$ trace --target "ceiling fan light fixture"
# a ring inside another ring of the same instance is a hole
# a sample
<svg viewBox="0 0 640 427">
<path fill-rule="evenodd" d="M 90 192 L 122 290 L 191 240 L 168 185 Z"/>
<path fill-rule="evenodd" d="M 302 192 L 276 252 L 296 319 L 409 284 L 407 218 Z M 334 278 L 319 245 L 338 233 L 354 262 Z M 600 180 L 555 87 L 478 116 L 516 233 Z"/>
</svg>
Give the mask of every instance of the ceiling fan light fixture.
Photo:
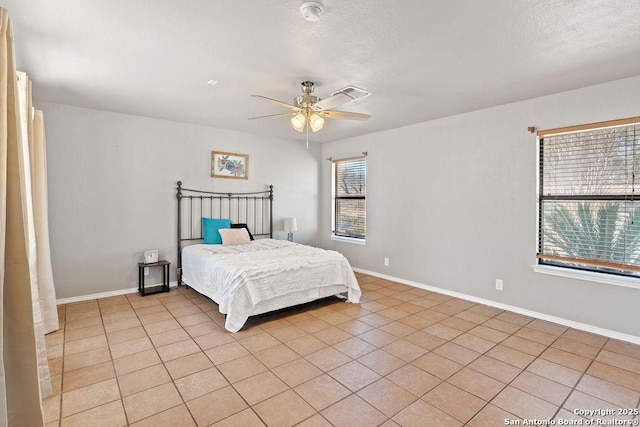
<svg viewBox="0 0 640 427">
<path fill-rule="evenodd" d="M 306 128 L 307 147 L 308 148 L 309 131 L 317 132 L 323 129 L 325 120 L 328 118 L 366 121 L 372 116 L 368 114 L 334 110 L 335 107 L 348 103 L 357 98 L 353 93 L 359 89 L 349 86 L 342 91 L 322 100 L 311 93 L 314 91 L 314 82 L 310 81 L 304 81 L 301 83 L 303 95 L 294 98 L 292 103 L 285 102 L 259 95 L 250 95 L 253 97 L 260 98 L 287 108 L 289 112 L 278 114 L 272 114 L 249 118 L 256 119 L 279 116 L 288 116 L 293 130 L 302 133 Z M 364 90 L 358 90 L 364 92 Z"/>
<path fill-rule="evenodd" d="M 315 2 L 305 2 L 300 5 L 300 11 L 305 20 L 312 22 L 318 21 L 323 12 L 323 7 L 321 3 Z"/>
<path fill-rule="evenodd" d="M 291 118 L 291 124 L 294 130 L 301 132 L 303 131 L 306 123 L 306 118 L 304 114 L 302 113 L 298 113 Z"/>
<path fill-rule="evenodd" d="M 322 129 L 324 124 L 324 118 L 320 115 L 316 113 L 312 113 L 310 117 L 309 116 L 309 121 L 312 132 L 316 132 Z"/>
</svg>

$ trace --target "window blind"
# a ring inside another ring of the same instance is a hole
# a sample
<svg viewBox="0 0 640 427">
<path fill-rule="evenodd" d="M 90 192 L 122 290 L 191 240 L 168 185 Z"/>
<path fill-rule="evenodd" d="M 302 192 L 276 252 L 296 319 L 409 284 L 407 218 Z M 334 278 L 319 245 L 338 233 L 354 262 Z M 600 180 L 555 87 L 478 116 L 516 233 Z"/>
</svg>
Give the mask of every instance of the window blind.
<svg viewBox="0 0 640 427">
<path fill-rule="evenodd" d="M 640 117 L 617 121 L 539 132 L 538 257 L 539 263 L 621 275 L 640 276 L 640 198 L 637 192 L 640 182 Z"/>
<path fill-rule="evenodd" d="M 334 192 L 334 235 L 341 236 L 359 238 L 365 238 L 366 234 L 366 161 L 364 157 L 360 157 L 350 159 L 334 160 L 334 181 L 335 185 Z"/>
</svg>

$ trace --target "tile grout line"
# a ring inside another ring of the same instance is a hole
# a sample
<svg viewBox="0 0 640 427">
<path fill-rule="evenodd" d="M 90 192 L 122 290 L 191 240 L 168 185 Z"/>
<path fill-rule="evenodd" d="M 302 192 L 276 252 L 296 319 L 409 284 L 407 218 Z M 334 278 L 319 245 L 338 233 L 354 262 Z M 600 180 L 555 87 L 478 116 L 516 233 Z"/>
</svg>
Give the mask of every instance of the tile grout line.
<svg viewBox="0 0 640 427">
<path fill-rule="evenodd" d="M 242 410 L 229 415 L 215 422 L 214 424 L 220 422 L 233 416 L 249 408 L 260 420 L 262 422 L 267 425 L 261 417 L 257 414 L 253 408 L 253 405 L 250 405 L 242 395 L 236 388 L 230 380 L 225 376 L 223 372 L 221 372 L 217 365 L 210 359 L 203 348 L 196 342 L 196 344 L 200 350 L 207 358 L 211 362 L 213 366 L 217 371 L 227 382 L 238 395 L 247 406 L 248 407 Z M 189 411 L 193 418 L 196 425 L 198 425 L 197 421 L 191 412 L 185 400 L 185 405 Z M 194 338 L 189 332 L 185 330 L 181 323 L 180 325 L 183 329 L 189 336 L 195 342 Z M 232 336 L 235 342 L 242 345 L 236 338 Z M 211 320 L 215 323 L 215 322 L 212 318 Z M 191 400 L 198 399 L 195 398 Z M 177 322 L 177 317 L 176 320 Z M 198 371 L 201 372 L 203 371 Z M 191 375 L 193 374 L 188 374 Z"/>
<path fill-rule="evenodd" d="M 564 407 L 564 406 L 571 396 L 583 378 L 587 373 L 589 369 L 593 364 L 606 345 L 609 341 L 609 337 L 607 339 L 598 351 L 598 352 L 591 360 L 588 365 L 582 373 L 571 389 L 567 396 L 563 401 L 554 415 L 554 418 L 556 418 L 558 414 Z"/>
<path fill-rule="evenodd" d="M 527 368 L 531 366 L 535 361 L 539 359 L 542 354 L 547 350 L 552 347 L 553 343 L 555 343 L 566 331 L 572 328 L 566 328 L 564 332 L 556 337 L 550 344 L 546 345 L 545 350 L 544 350 L 524 367 L 525 368 L 521 368 L 517 367 L 522 371 L 502 388 L 501 392 L 505 390 L 507 387 L 511 386 L 520 391 L 538 399 L 556 406 L 553 402 L 550 402 L 540 397 L 534 395 L 530 393 L 512 385 L 512 384 L 523 372 L 527 371 Z M 557 413 L 561 410 L 564 403 L 570 396 L 573 389 L 567 394 L 567 396 L 560 406 L 559 405 L 554 414 L 550 419 L 554 419 L 557 415 Z M 509 337 L 513 336 L 535 320 L 536 319 L 532 319 L 531 321 L 526 324 L 521 326 L 518 330 L 514 331 Z M 545 377 L 541 377 L 551 381 L 555 381 Z M 574 389 L 577 384 L 577 381 L 574 385 Z M 499 408 L 505 410 L 505 411 L 511 413 L 503 408 Z M 529 341 L 536 342 L 536 341 L 529 340 Z M 543 330 L 538 332 L 544 332 Z M 546 344 L 538 343 L 544 345 Z M 563 385 L 560 382 L 559 384 Z M 535 375 L 537 374 L 531 373 Z M 547 359 L 542 359 L 545 360 Z M 554 363 L 556 362 L 551 362 Z M 515 415 L 517 414 L 512 414 Z"/>
<path fill-rule="evenodd" d="M 408 324 L 403 323 L 403 324 L 416 330 L 406 335 L 398 335 L 395 333 L 390 334 L 393 336 L 393 340 L 383 345 L 379 344 L 373 344 L 365 339 L 364 341 L 376 348 L 357 357 L 359 358 L 354 358 L 338 349 L 334 346 L 348 339 L 354 338 L 363 339 L 359 337 L 366 332 L 377 330 L 389 334 L 386 330 L 380 329 L 387 325 L 399 322 L 401 319 L 415 314 L 416 313 L 406 312 L 408 314 L 400 319 L 386 318 L 389 322 L 376 326 L 365 323 L 373 328 L 371 330 L 363 332 L 350 332 L 339 327 L 343 324 L 352 321 L 358 321 L 361 315 L 351 315 L 353 314 L 345 315 L 350 319 L 343 322 L 336 324 L 323 320 L 322 317 L 333 313 L 328 313 L 322 312 L 322 314 L 311 312 L 310 314 L 317 320 L 326 322 L 328 324 L 327 329 L 331 327 L 340 329 L 348 334 L 350 337 L 334 343 L 329 343 L 323 340 L 320 340 L 325 347 L 319 351 L 328 348 L 332 348 L 348 357 L 349 361 L 338 366 L 355 361 L 359 363 L 357 359 L 367 355 L 374 351 L 381 350 L 392 355 L 392 356 L 397 357 L 384 348 L 386 346 L 404 339 L 408 335 L 421 331 L 424 331 L 425 328 L 416 328 Z M 192 332 L 187 331 L 186 327 L 197 325 L 198 323 L 193 325 L 183 326 L 173 312 L 162 302 L 160 298 L 157 298 L 159 304 L 170 313 L 172 319 L 178 323 L 181 331 L 188 335 L 190 340 L 194 341 L 199 349 L 199 353 L 203 353 L 212 364 L 233 389 L 240 397 L 243 401 L 247 408 L 251 410 L 260 420 L 266 424 L 265 420 L 256 413 L 254 409 L 254 405 L 249 405 L 245 398 L 241 395 L 236 387 L 236 384 L 232 384 L 223 373 L 219 370 L 217 365 L 208 357 L 202 345 L 197 342 L 195 337 Z M 481 323 L 476 323 L 472 328 L 465 330 L 462 328 L 452 327 L 461 333 L 450 339 L 449 339 L 435 347 L 429 350 L 421 346 L 420 347 L 426 351 L 425 355 L 434 351 L 448 343 L 458 344 L 453 341 L 460 336 L 466 334 L 470 334 L 477 338 L 487 340 L 480 335 L 477 335 L 469 331 L 471 331 L 479 326 L 483 325 L 488 328 L 500 332 L 505 333 L 505 332 L 490 326 L 486 326 L 486 322 L 496 318 L 504 313 L 510 313 L 507 311 L 501 309 L 499 313 L 493 315 Z M 528 338 L 520 337 L 533 343 L 542 344 L 545 346 L 543 350 L 528 363 L 525 367 L 521 368 L 517 367 L 519 371 L 518 375 L 502 387 L 500 393 L 507 387 L 512 385 L 515 380 L 533 363 L 540 358 L 542 354 L 553 346 L 560 339 L 569 331 L 573 328 L 566 328 L 561 334 L 556 336 L 548 345 Z M 66 348 L 67 320 L 67 308 L 65 305 L 65 323 L 63 331 L 62 356 L 61 368 L 60 403 L 59 405 L 60 415 L 58 419 L 58 424 L 60 427 L 62 420 L 63 393 L 64 385 L 64 364 Z M 563 409 L 563 406 L 575 390 L 582 379 L 587 373 L 588 369 L 592 366 L 598 356 L 602 353 L 610 339 L 607 339 L 600 347 L 596 355 L 592 357 L 587 367 L 582 372 L 580 376 L 568 393 L 563 402 L 559 405 L 554 413 L 554 417 L 557 417 L 558 413 Z M 232 336 L 233 342 L 241 345 L 251 356 L 255 358 L 266 368 L 265 372 L 269 372 L 279 378 L 273 371 L 274 367 L 265 366 L 261 360 L 256 357 L 256 354 L 263 350 L 273 347 L 273 346 L 253 352 L 247 347 L 241 341 L 257 335 L 256 333 L 245 337 L 239 338 Z M 198 308 L 199 313 L 204 313 L 216 326 L 223 328 L 219 321 L 216 317 L 212 317 L 211 312 L 207 312 L 203 307 L 203 304 L 197 304 L 198 301 L 189 297 L 185 292 L 177 291 L 179 296 L 188 300 L 192 304 Z M 521 325 L 514 323 L 512 324 L 520 327 L 513 331 L 500 341 L 496 342 L 487 350 L 483 352 L 478 351 L 480 354 L 476 359 L 484 355 L 492 359 L 494 359 L 486 354 L 490 350 L 503 342 L 510 337 L 516 336 L 517 333 L 523 329 L 530 326 L 535 318 L 531 318 L 526 324 Z M 127 298 L 126 300 L 129 306 L 135 314 L 136 318 L 141 322 L 141 326 L 145 333 L 145 337 L 151 341 L 152 346 L 159 358 L 162 365 L 163 365 L 164 369 L 168 371 L 165 361 L 159 356 L 158 347 L 151 338 L 151 336 L 140 320 L 140 316 L 133 306 L 132 301 Z M 101 320 L 101 324 L 107 340 L 107 344 L 109 348 L 109 353 L 111 357 L 111 365 L 115 373 L 115 360 L 113 359 L 113 355 L 109 338 L 106 332 L 105 321 L 104 315 L 109 313 L 103 313 L 98 300 L 92 300 L 97 302 Z M 459 314 L 466 311 L 471 311 L 475 307 L 483 305 L 481 304 L 472 304 L 474 305 L 461 310 L 454 314 L 443 313 L 448 315 L 448 316 L 430 325 L 435 325 L 440 324 L 445 321 L 454 318 Z M 274 345 L 282 345 L 292 350 L 283 340 L 270 334 L 282 327 L 278 328 L 270 329 L 264 329 L 260 328 L 260 332 L 257 334 L 266 334 L 274 338 L 279 343 Z M 178 389 L 173 376 L 169 375 L 171 382 L 178 392 L 191 417 L 195 423 L 195 418 L 191 412 L 179 389 Z M 128 416 L 124 407 L 124 397 L 120 388 L 118 376 L 116 374 L 116 381 L 120 395 L 120 400 L 124 410 L 126 419 L 128 423 Z M 297 393 L 297 391 L 292 387 L 287 384 L 287 389 L 275 395 L 261 401 L 261 402 L 281 394 L 289 390 L 293 391 L 298 396 L 304 401 L 308 403 L 306 399 Z M 358 396 L 357 393 L 368 386 L 366 386 L 356 391 L 352 391 L 349 389 L 349 394 L 343 398 L 329 405 L 329 407 L 337 403 L 354 395 Z M 477 411 L 473 415 L 467 422 L 468 423 L 472 422 L 478 414 L 484 410 L 492 400 L 489 400 Z M 445 304 L 449 301 L 455 300 L 455 298 L 450 298 L 430 307 L 422 307 L 423 311 Z M 376 314 L 385 317 L 387 317 L 379 313 L 389 308 L 395 307 L 395 305 L 387 305 L 386 308 L 382 308 L 375 311 L 369 311 L 369 314 Z M 322 416 L 321 411 L 317 410 L 311 405 L 314 411 L 313 414 L 299 422 L 303 422 L 306 420 L 315 416 L 316 414 L 326 420 L 327 419 Z M 386 420 L 392 420 L 397 415 L 406 409 L 409 405 L 407 405 L 391 416 L 384 415 Z M 458 387 L 448 382 L 455 373 L 444 379 L 437 378 L 439 379 L 439 385 L 445 382 L 455 387 Z M 298 356 L 295 360 L 303 359 L 315 366 L 315 364 L 307 359 L 307 355 L 302 355 L 294 351 Z M 302 383 L 303 384 L 316 378 L 322 375 L 328 375 L 332 378 L 322 367 L 320 374 Z M 408 361 L 404 358 L 400 358 L 404 362 L 402 366 L 411 365 L 415 358 Z M 423 396 L 419 396 L 413 401 L 422 400 L 433 388 L 421 395 Z M 521 390 L 528 395 L 542 400 L 543 401 L 548 402 L 547 400 L 525 391 Z M 306 336 L 310 336 L 316 338 L 315 334 L 319 331 L 311 332 L 304 331 Z M 394 368 L 394 370 L 384 375 L 380 375 L 381 378 L 387 378 L 387 376 L 398 370 Z M 218 422 L 244 411 L 244 409 L 217 421 Z M 144 418 L 145 419 L 172 408 L 166 408 L 161 411 Z M 476 372 L 480 372 L 468 366 L 474 361 L 462 366 L 467 367 Z M 535 328 L 529 328 L 540 332 L 549 333 L 544 330 Z M 238 383 L 259 374 L 255 374 L 236 382 Z M 392 295 L 381 294 L 385 297 L 394 297 Z M 465 348 L 476 351 L 474 348 L 463 346 Z M 275 317 L 274 320 L 286 319 L 284 317 L 280 318 Z M 382 286 L 378 289 L 388 288 L 389 285 L 385 286 Z M 576 353 L 569 351 L 567 352 L 575 355 Z M 405 303 L 410 301 L 405 300 L 401 300 Z M 623 386 L 616 383 L 611 383 L 615 385 Z M 567 351 L 560 348 L 556 349 L 558 350 Z M 188 355 L 186 356 L 182 356 L 178 359 L 189 356 Z M 442 356 L 449 360 L 451 360 L 446 356 Z M 555 380 L 544 377 L 549 380 L 553 381 Z M 340 381 L 336 380 L 336 381 L 344 386 Z M 339 313 L 342 311 L 334 310 Z M 458 317 L 463 320 L 467 320 L 466 319 Z M 479 315 L 483 313 L 475 313 Z M 269 323 L 272 319 L 268 319 Z M 401 389 L 406 390 L 402 386 Z M 504 321 L 510 323 L 509 321 L 503 320 Z M 370 281 L 366 283 L 373 283 Z M 580 341 L 574 340 L 577 342 L 582 342 Z M 375 293 L 375 290 L 371 291 Z M 291 325 L 295 327 L 295 324 Z M 486 341 L 492 341 L 491 339 Z M 469 392 L 463 389 L 463 391 Z M 444 411 L 442 412 L 446 413 L 448 412 Z M 321 309 L 325 307 L 320 307 Z M 368 403 L 365 399 L 364 401 Z M 188 316 L 189 314 L 184 315 Z M 426 318 L 424 319 L 431 320 Z M 209 322 L 207 321 L 202 323 Z M 173 344 L 171 343 L 166 345 Z M 422 369 L 417 367 L 415 368 Z M 218 346 L 214 346 L 213 348 Z M 309 354 L 315 353 L 313 352 Z M 614 352 L 618 354 L 620 353 Z M 327 409 L 325 408 L 321 410 Z"/>
<path fill-rule="evenodd" d="M 253 405 L 250 405 L 246 400 L 240 393 L 233 384 L 224 374 L 224 373 L 219 370 L 218 366 L 214 362 L 210 360 L 205 351 L 195 340 L 195 339 L 185 328 L 168 308 L 165 307 L 171 314 L 178 323 L 183 331 L 194 341 L 200 350 L 207 358 L 212 363 L 212 367 L 216 369 L 217 371 L 233 389 L 243 401 L 247 406 L 247 408 L 237 412 L 229 415 L 217 421 L 215 423 L 222 421 L 231 417 L 245 410 L 245 409 L 249 409 L 263 422 L 262 418 L 257 414 L 253 408 Z M 197 421 L 191 410 L 187 404 L 187 400 L 186 402 L 179 389 L 175 383 L 175 381 L 169 373 L 169 375 L 172 379 L 172 381 L 176 387 L 176 388 L 180 395 L 195 424 L 198 425 Z M 235 342 L 242 345 L 238 340 L 238 339 L 232 336 Z M 213 323 L 214 322 L 217 326 L 221 326 L 216 323 L 214 319 L 212 319 L 207 315 Z M 165 369 L 167 369 L 164 361 L 160 358 L 163 365 L 165 365 Z M 207 314 L 199 307 L 198 307 L 202 313 Z M 191 400 L 194 400 L 203 396 L 199 396 Z M 196 373 L 192 373 L 188 375 L 192 375 Z M 195 306 L 199 306 L 198 305 L 194 303 Z M 155 346 L 152 341 L 153 346 Z M 182 357 L 187 357 L 186 355 Z M 202 370 L 197 372 L 202 372 Z M 190 298 L 184 297 L 188 299 Z M 180 292 L 183 293 L 185 292 Z M 146 333 L 146 328 L 145 331 Z M 178 359 L 173 359 L 176 360 Z M 252 377 L 247 377 L 250 378 Z"/>
<path fill-rule="evenodd" d="M 468 364 L 462 366 L 467 367 L 475 372 L 482 374 L 482 373 L 478 371 L 468 366 L 480 357 L 483 356 L 489 357 L 493 359 L 491 356 L 486 355 L 486 353 L 507 339 L 512 336 L 517 332 L 524 328 L 527 324 L 531 323 L 531 321 L 526 324 L 521 326 L 510 322 L 502 320 L 503 321 L 512 324 L 516 326 L 520 326 L 518 329 L 517 329 L 507 337 L 502 340 L 499 342 L 494 344 L 490 349 L 483 353 Z M 474 414 L 470 417 L 468 421 L 464 422 L 463 421 L 463 425 L 467 425 L 469 423 L 481 412 L 489 405 L 491 404 L 491 400 L 487 401 L 485 401 L 485 404 Z M 477 326 L 482 325 L 490 320 L 495 319 L 500 315 L 506 311 L 502 310 L 498 313 L 486 320 L 482 323 L 477 325 Z M 455 387 L 458 387 L 448 382 L 448 380 L 458 372 L 457 370 L 456 373 L 452 374 L 442 381 L 441 384 L 445 382 Z M 492 398 L 492 399 L 505 389 L 507 388 L 510 383 L 509 381 L 498 393 L 496 393 Z M 434 350 L 440 347 L 446 343 L 444 343 L 439 346 L 434 348 Z M 421 399 L 429 393 L 430 391 L 426 393 L 420 398 Z M 511 413 L 503 408 L 499 408 L 507 412 Z M 489 326 L 485 326 L 491 329 L 494 329 Z M 463 334 L 461 334 L 453 338 L 454 339 L 461 335 Z M 454 418 L 451 414 L 447 414 Z M 473 395 L 473 393 L 467 392 L 468 393 Z M 447 343 L 451 341 L 450 339 Z M 500 320 L 502 319 L 498 319 L 496 320 Z M 483 399 L 481 398 L 481 400 L 485 400 Z M 524 370 L 525 369 L 521 370 L 524 371 Z M 441 356 L 444 357 L 446 356 Z M 497 360 L 499 359 L 494 359 Z M 507 362 L 502 362 L 505 363 Z M 462 390 L 465 391 L 467 390 Z"/>
<path fill-rule="evenodd" d="M 290 390 L 294 393 L 310 406 L 314 410 L 314 414 L 311 415 L 296 423 L 295 425 L 301 424 L 303 422 L 317 415 L 321 416 L 325 420 L 327 419 L 319 412 L 321 411 L 314 409 L 316 408 L 302 396 L 297 393 L 294 389 L 295 388 L 288 385 L 290 384 L 285 383 L 271 368 L 265 365 L 260 360 L 256 358 L 260 363 L 264 365 L 268 372 L 272 373 L 273 375 L 281 381 L 287 386 L 288 389 L 262 400 L 255 404 L 261 403 L 272 398 L 280 395 Z M 303 359 L 310 363 L 306 358 L 306 357 L 297 352 L 289 347 L 286 343 L 276 337 L 273 337 L 269 332 L 265 331 L 269 336 L 271 336 L 281 344 L 279 345 L 283 345 L 288 348 L 299 356 L 298 358 L 293 360 Z M 258 414 L 256 412 L 253 408 L 254 405 L 249 405 L 241 394 L 231 382 L 229 382 L 237 393 L 238 393 L 249 406 L 259 419 L 266 425 L 268 425 L 266 421 Z M 245 348 L 245 350 L 249 351 L 252 356 L 255 357 L 254 353 L 247 348 L 247 347 L 242 344 L 241 340 L 239 340 L 234 337 L 238 343 Z M 329 374 L 323 371 L 322 373 L 298 385 L 301 385 L 307 382 L 326 374 L 327 375 Z M 332 403 L 332 405 L 337 403 L 345 399 L 351 395 L 356 393 L 351 392 L 348 396 L 336 402 Z M 240 382 L 260 374 L 257 374 L 249 377 L 237 382 Z M 305 335 L 313 336 L 313 334 L 307 333 L 305 330 Z M 328 348 L 333 346 L 327 344 Z M 350 356 L 346 355 L 347 357 L 352 358 Z M 244 339 L 252 338 L 248 337 Z M 278 366 L 285 365 L 283 364 Z M 325 345 L 326 343 L 323 341 Z M 285 364 L 287 363 L 289 362 L 285 362 Z M 335 349 L 338 351 L 340 350 Z M 214 365 L 215 367 L 215 362 Z"/>
<path fill-rule="evenodd" d="M 124 397 L 121 390 L 116 368 L 115 365 L 115 359 L 114 359 L 109 338 L 106 327 L 104 323 L 104 319 L 101 305 L 100 304 L 98 299 L 97 302 L 98 308 L 102 322 L 105 336 L 105 340 L 107 341 L 107 345 L 109 352 L 111 364 L 118 389 L 119 397 L 120 395 L 120 402 L 125 418 L 126 426 L 130 425 L 128 416 L 124 402 Z M 133 311 L 133 308 L 130 304 L 129 300 L 125 297 L 127 302 Z"/>
<path fill-rule="evenodd" d="M 297 425 L 315 416 L 315 415 L 319 415 L 322 419 L 326 420 L 326 419 L 321 413 L 321 411 L 326 409 L 331 406 L 343 401 L 353 395 L 357 396 L 357 392 L 355 392 L 350 389 L 344 384 L 343 384 L 337 379 L 333 377 L 327 372 L 321 370 L 320 374 L 311 378 L 310 378 L 294 387 L 290 386 L 285 383 L 288 389 L 267 398 L 260 402 L 263 402 L 272 398 L 280 395 L 288 391 L 292 391 L 294 393 L 309 405 L 314 411 L 314 413 L 308 417 L 296 423 Z M 338 400 L 327 407 L 320 410 L 316 410 L 314 406 L 306 399 L 298 393 L 295 389 L 295 387 L 299 386 L 322 376 L 323 374 L 328 376 L 344 387 L 349 390 L 349 394 L 341 399 Z M 299 357 L 295 360 L 302 359 L 309 363 L 310 363 L 320 369 L 314 364 L 308 360 L 307 360 L 306 356 L 307 356 L 316 352 L 310 353 L 306 355 L 303 355 L 290 348 L 286 343 L 276 337 L 274 337 L 267 331 L 262 332 L 265 333 L 277 340 L 281 345 L 283 345 L 296 353 Z M 352 358 L 350 355 L 344 353 L 337 349 L 331 345 L 321 340 L 326 347 L 317 351 L 321 351 L 327 348 L 333 348 L 337 351 L 346 356 L 352 361 L 358 362 L 357 360 Z M 281 381 L 282 381 L 276 373 L 270 368 L 265 365 L 265 368 L 267 368 L 267 371 L 271 373 L 275 376 Z M 249 351 L 251 355 L 255 357 L 254 353 L 250 351 L 247 347 L 242 344 L 241 340 L 236 339 L 237 342 L 245 348 L 245 350 Z M 305 336 L 311 336 L 315 338 L 314 334 L 318 332 L 310 333 L 303 330 L 305 332 Z M 319 317 L 312 313 L 311 314 L 316 320 L 324 321 Z M 267 425 L 266 421 L 256 413 L 259 419 Z M 230 383 L 236 392 L 242 397 L 238 391 L 231 382 Z M 346 362 L 333 369 L 336 369 L 341 366 L 343 366 L 351 362 Z M 331 327 L 337 327 L 337 325 L 329 324 L 330 326 L 324 329 L 328 329 Z M 237 382 L 240 382 L 260 374 L 257 374 L 249 377 Z M 392 419 L 386 416 L 386 414 L 382 414 L 385 415 L 385 421 Z M 347 332 L 352 338 L 356 336 L 348 332 Z M 253 405 L 249 405 L 250 408 L 253 409 Z M 376 346 L 375 345 L 376 349 L 381 349 Z M 353 319 L 349 319 L 348 321 L 355 320 Z M 242 338 L 247 339 L 252 337 Z M 295 324 L 291 325 L 295 327 Z M 382 375 L 381 378 L 385 378 Z M 364 355 L 369 354 L 368 352 Z M 345 340 L 339 341 L 341 342 Z M 244 401 L 248 404 L 248 402 Z M 331 423 L 327 420 L 327 422 Z M 279 365 L 277 366 L 283 366 Z"/>
<path fill-rule="evenodd" d="M 167 374 L 171 380 L 171 384 L 174 386 L 184 405 L 196 426 L 198 425 L 197 421 L 195 417 L 175 382 L 175 380 L 166 366 L 165 362 L 159 353 L 158 348 L 151 338 L 147 329 L 144 324 L 140 319 L 138 314 L 136 311 L 136 316 L 140 322 L 143 329 L 146 335 L 154 349 L 161 363 Z M 184 330 L 183 326 L 182 326 L 173 313 L 162 301 L 164 298 L 154 297 L 164 308 L 171 316 L 180 326 Z M 159 413 L 155 413 L 138 421 L 149 418 L 158 414 Z M 167 408 L 163 411 L 159 412 L 160 413 L 173 408 Z M 178 292 L 183 297 L 182 293 L 179 289 Z M 185 331 L 190 337 L 191 337 L 189 333 Z"/>
</svg>

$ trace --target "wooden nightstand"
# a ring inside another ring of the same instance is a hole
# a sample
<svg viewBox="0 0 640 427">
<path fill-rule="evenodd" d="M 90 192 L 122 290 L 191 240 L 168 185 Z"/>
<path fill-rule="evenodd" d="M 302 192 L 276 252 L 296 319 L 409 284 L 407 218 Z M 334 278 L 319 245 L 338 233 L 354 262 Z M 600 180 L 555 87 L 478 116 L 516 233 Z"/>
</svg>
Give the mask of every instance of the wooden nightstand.
<svg viewBox="0 0 640 427">
<path fill-rule="evenodd" d="M 142 296 L 163 292 L 169 292 L 169 272 L 170 262 L 164 260 L 160 260 L 159 262 L 146 264 L 144 263 L 138 263 L 139 273 L 139 287 L 138 289 Z M 163 271 L 163 279 L 162 284 L 149 287 L 145 289 L 144 270 L 147 267 L 151 268 L 154 267 L 162 267 Z"/>
</svg>

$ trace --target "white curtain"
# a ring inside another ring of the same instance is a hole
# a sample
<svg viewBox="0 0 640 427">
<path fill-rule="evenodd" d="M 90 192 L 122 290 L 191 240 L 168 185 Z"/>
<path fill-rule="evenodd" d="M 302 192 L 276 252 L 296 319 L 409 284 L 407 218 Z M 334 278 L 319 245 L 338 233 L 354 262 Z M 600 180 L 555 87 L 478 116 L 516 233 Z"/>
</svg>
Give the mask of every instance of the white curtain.
<svg viewBox="0 0 640 427">
<path fill-rule="evenodd" d="M 55 331 L 59 328 L 56 299 L 50 253 L 48 222 L 48 203 L 46 167 L 46 152 L 44 132 L 44 124 L 42 111 L 36 110 L 32 107 L 31 82 L 26 73 L 17 71 L 21 110 L 21 127 L 23 131 L 22 135 L 27 135 L 27 141 L 23 140 L 22 147 L 23 197 L 27 207 L 25 217 L 27 225 L 29 248 L 30 271 L 34 293 L 34 303 L 38 302 L 38 309 L 41 313 L 43 330 L 45 334 Z"/>
<path fill-rule="evenodd" d="M 21 191 L 25 229 L 25 239 L 27 243 L 27 254 L 29 265 L 29 270 L 38 367 L 41 392 L 43 398 L 52 394 L 52 390 L 44 334 L 58 329 L 57 311 L 50 258 L 48 235 L 48 224 L 46 216 L 46 175 L 44 179 L 45 191 L 45 201 L 38 200 L 34 191 L 41 184 L 38 179 L 36 164 L 41 168 L 46 166 L 39 157 L 40 150 L 35 147 L 44 149 L 44 132 L 35 132 L 36 113 L 32 105 L 31 89 L 32 85 L 25 72 L 17 71 L 22 142 L 19 152 L 19 166 Z M 45 216 L 36 224 L 36 208 L 45 205 Z M 46 240 L 46 248 L 42 248 L 42 243 L 37 228 L 44 229 Z M 40 262 L 40 253 L 46 254 L 46 262 Z M 48 326 L 45 321 L 45 313 L 49 313 Z M 39 119 L 38 124 L 43 125 L 43 121 Z M 42 264 L 49 269 L 40 268 Z M 35 141 L 38 135 L 41 140 Z"/>
<path fill-rule="evenodd" d="M 47 362 L 44 333 L 58 329 L 49 250 L 46 203 L 46 180 L 44 136 L 41 113 L 32 112 L 30 84 L 23 73 L 19 78 L 15 68 L 11 23 L 7 11 L 0 8 L 0 297 L 0 426 L 43 426 L 42 398 L 52 393 Z"/>
<path fill-rule="evenodd" d="M 44 333 L 48 334 L 59 329 L 59 323 L 57 306 L 51 259 L 48 218 L 48 192 L 46 158 L 46 149 L 43 112 L 39 110 L 33 110 L 32 135 L 29 140 L 30 165 L 34 214 L 34 223 L 37 246 L 37 254 L 36 252 L 39 295 L 39 301 L 42 312 Z"/>
</svg>

